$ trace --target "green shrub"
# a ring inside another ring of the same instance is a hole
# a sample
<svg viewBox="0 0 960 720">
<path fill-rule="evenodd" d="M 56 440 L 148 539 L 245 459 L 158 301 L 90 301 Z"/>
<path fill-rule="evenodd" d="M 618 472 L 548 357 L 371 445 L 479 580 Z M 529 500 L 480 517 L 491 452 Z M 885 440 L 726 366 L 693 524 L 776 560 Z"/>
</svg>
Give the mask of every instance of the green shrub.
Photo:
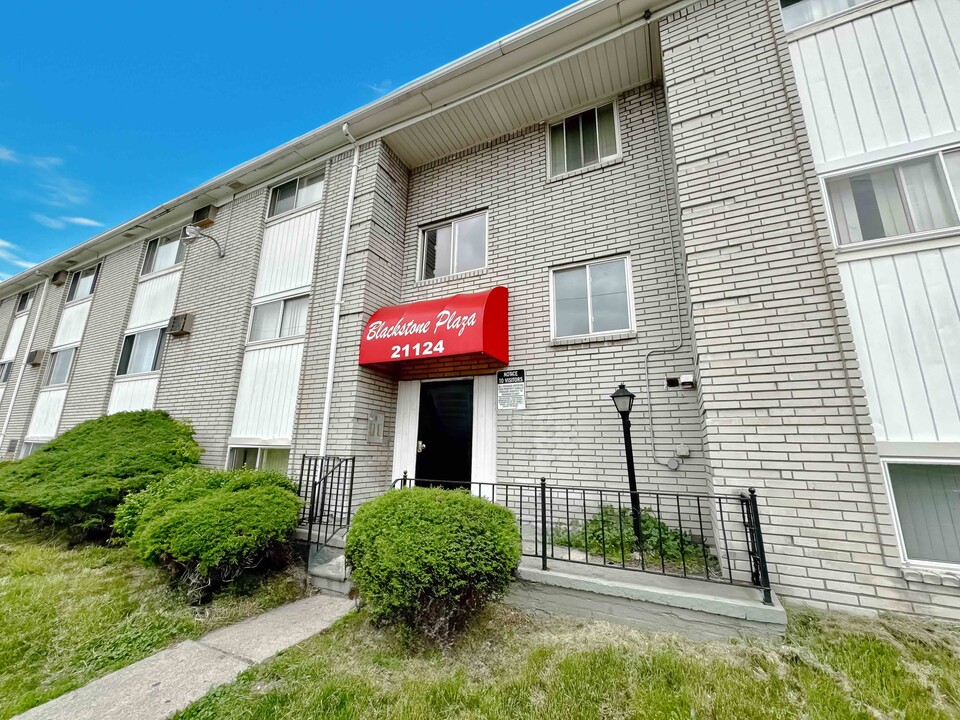
<svg viewBox="0 0 960 720">
<path fill-rule="evenodd" d="M 520 561 L 521 541 L 514 517 L 509 510 L 464 492 L 428 487 L 392 491 L 361 506 L 354 519 L 346 541 L 346 560 L 353 570 L 352 579 L 374 622 L 409 628 L 432 640 L 444 640 L 488 601 L 502 595 Z"/>
<path fill-rule="evenodd" d="M 88 535 L 108 532 L 116 508 L 127 494 L 138 491 L 177 468 L 198 462 L 202 451 L 193 438 L 193 430 L 188 424 L 175 420 L 163 411 L 140 411 L 107 416 L 85 422 L 46 444 L 26 458 L 0 466 L 0 510 L 15 512 L 74 529 Z"/>
<path fill-rule="evenodd" d="M 117 510 L 115 530 L 143 559 L 164 565 L 176 579 L 186 585 L 192 602 L 204 601 L 217 588 L 254 569 L 281 565 L 286 562 L 288 541 L 297 524 L 300 501 L 290 480 L 277 473 L 243 469 L 226 471 L 186 466 L 140 492 L 129 496 Z"/>
<path fill-rule="evenodd" d="M 660 566 L 662 561 L 670 570 L 681 569 L 685 564 L 688 570 L 701 573 L 717 564 L 703 541 L 688 533 L 671 528 L 656 518 L 648 508 L 641 508 L 640 519 L 642 546 L 641 550 L 633 531 L 631 508 L 618 508 L 607 505 L 584 524 L 557 525 L 552 528 L 552 541 L 555 546 L 576 548 L 592 555 L 605 555 L 608 561 L 629 563 L 636 562 L 634 555 L 642 551 L 645 564 Z"/>
</svg>

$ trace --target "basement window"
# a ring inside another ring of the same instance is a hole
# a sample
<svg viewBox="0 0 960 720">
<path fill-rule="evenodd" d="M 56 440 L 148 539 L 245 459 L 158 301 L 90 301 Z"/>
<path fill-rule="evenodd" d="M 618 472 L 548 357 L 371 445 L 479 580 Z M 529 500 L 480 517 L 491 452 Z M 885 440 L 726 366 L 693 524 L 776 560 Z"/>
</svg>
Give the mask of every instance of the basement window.
<svg viewBox="0 0 960 720">
<path fill-rule="evenodd" d="M 593 165 L 618 157 L 620 151 L 616 115 L 616 104 L 612 102 L 566 117 L 561 121 L 550 125 L 548 147 L 550 175 L 552 177 Z"/>
<path fill-rule="evenodd" d="M 275 447 L 266 448 L 260 447 L 235 447 L 230 450 L 229 461 L 229 469 L 236 469 L 243 468 L 261 470 L 268 470 L 287 475 L 290 455 L 290 449 Z"/>
<path fill-rule="evenodd" d="M 322 198 L 324 185 L 324 172 L 320 171 L 304 176 L 295 179 L 273 188 L 271 195 L 268 217 L 272 217 L 319 202 Z"/>
<path fill-rule="evenodd" d="M 960 565 L 960 464 L 916 463 L 888 462 L 886 468 L 894 502 L 903 555 L 906 560 L 925 563 Z"/>
</svg>

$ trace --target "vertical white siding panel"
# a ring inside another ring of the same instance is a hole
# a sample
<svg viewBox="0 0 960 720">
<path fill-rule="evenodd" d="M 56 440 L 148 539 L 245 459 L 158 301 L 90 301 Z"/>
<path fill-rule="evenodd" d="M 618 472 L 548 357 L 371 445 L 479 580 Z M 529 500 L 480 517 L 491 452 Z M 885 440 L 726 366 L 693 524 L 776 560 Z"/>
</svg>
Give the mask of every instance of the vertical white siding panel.
<svg viewBox="0 0 960 720">
<path fill-rule="evenodd" d="M 855 108 L 855 122 L 859 127 L 864 148 L 867 152 L 882 149 L 887 146 L 887 140 L 874 95 L 870 90 L 870 82 L 861 52 L 859 42 L 853 24 L 845 24 L 836 28 L 834 34 L 838 50 L 845 76 L 847 88 Z"/>
<path fill-rule="evenodd" d="M 319 221 L 319 209 L 318 209 L 269 226 L 265 232 L 262 246 L 255 293 L 256 298 L 310 285 L 312 277 Z"/>
<path fill-rule="evenodd" d="M 880 317 L 885 326 L 895 367 L 895 376 L 899 384 L 910 428 L 911 439 L 920 442 L 931 442 L 937 440 L 930 408 L 929 391 L 925 384 L 913 337 L 913 331 L 904 306 L 903 291 L 893 256 L 870 260 L 876 281 L 880 304 Z"/>
<path fill-rule="evenodd" d="M 42 390 L 38 396 L 27 432 L 26 439 L 31 440 L 44 440 L 52 438 L 56 435 L 67 391 L 66 387 Z"/>
<path fill-rule="evenodd" d="M 89 298 L 83 302 L 65 307 L 62 313 L 52 347 L 60 347 L 79 343 L 82 338 L 92 302 Z"/>
<path fill-rule="evenodd" d="M 907 60 L 930 128 L 931 135 L 938 135 L 952 131 L 955 126 L 946 102 L 940 80 L 924 35 L 920 27 L 915 7 L 916 1 L 892 7 L 891 12 Z"/>
<path fill-rule="evenodd" d="M 806 122 L 813 157 L 816 164 L 824 163 L 825 159 L 824 153 L 820 141 L 820 133 L 818 125 L 818 115 L 809 88 L 803 61 L 803 56 L 800 43 L 796 42 L 790 44 L 790 52 L 793 66 L 795 70 L 796 82 Z"/>
<path fill-rule="evenodd" d="M 862 325 L 861 332 L 865 340 L 876 379 L 876 395 L 874 399 L 881 409 L 887 440 L 911 440 L 912 436 L 889 338 L 881 309 L 877 284 L 873 274 L 870 260 L 850 262 L 850 270 L 858 304 L 859 318 Z"/>
<path fill-rule="evenodd" d="M 497 413 L 497 388 L 496 375 L 482 375 L 474 378 L 474 414 L 473 421 L 471 478 L 473 483 L 496 483 Z M 473 493 L 493 500 L 492 487 L 480 486 L 473 489 Z"/>
<path fill-rule="evenodd" d="M 232 436 L 238 438 L 291 442 L 294 416 L 303 347 L 302 343 L 273 347 L 248 350 L 244 357 L 236 405 Z"/>
<path fill-rule="evenodd" d="M 843 64 L 838 39 L 833 31 L 827 31 L 816 36 L 825 77 L 825 81 L 831 101 L 839 130 L 843 157 L 863 153 L 865 149 L 861 133 L 857 110 L 855 109 L 848 77 Z"/>
<path fill-rule="evenodd" d="M 921 100 L 917 83 L 912 71 L 906 48 L 902 44 L 894 16 L 890 11 L 872 14 L 878 37 L 883 49 L 883 54 L 892 79 L 911 140 L 923 139 L 932 135 L 932 130 Z"/>
<path fill-rule="evenodd" d="M 870 80 L 869 84 L 860 88 L 861 92 L 871 92 L 879 112 L 888 148 L 907 142 L 911 139 L 908 132 L 906 122 L 899 105 L 899 98 L 893 82 L 879 38 L 872 20 L 868 17 L 853 25 L 867 74 Z"/>
<path fill-rule="evenodd" d="M 0 362 L 6 362 L 14 359 L 16 355 L 22 340 L 28 317 L 25 313 L 13 319 Z"/>
<path fill-rule="evenodd" d="M 850 318 L 853 337 L 872 419 L 877 440 L 882 442 L 887 440 L 887 435 L 883 412 L 883 404 L 880 400 L 879 387 L 869 345 L 864 330 L 864 324 L 861 312 L 861 303 L 858 297 L 856 285 L 852 272 L 853 263 L 841 263 L 839 269 Z"/>
<path fill-rule="evenodd" d="M 132 380 L 117 380 L 114 384 L 108 406 L 108 414 L 132 411 L 153 409 L 159 380 L 156 376 L 144 378 L 139 378 Z"/>
<path fill-rule="evenodd" d="M 960 45 L 960 4 L 955 0 L 941 0 L 940 5 L 949 7 L 946 15 L 951 18 L 953 24 L 947 24 L 936 0 L 927 0 L 913 4 L 927 47 L 955 126 L 960 123 L 960 60 L 958 60 L 958 45 Z"/>
<path fill-rule="evenodd" d="M 393 471 L 393 479 L 401 478 L 404 472 L 408 473 L 410 477 L 414 477 L 416 472 L 416 450 L 419 416 L 420 381 L 399 381 L 398 386 L 398 393 L 395 428 Z"/>
<path fill-rule="evenodd" d="M 177 271 L 162 275 L 139 283 L 136 292 L 128 324 L 128 329 L 134 329 L 168 320 L 174 311 L 181 276 L 181 272 Z"/>
<path fill-rule="evenodd" d="M 823 66 L 817 35 L 799 40 L 803 65 L 803 71 L 809 92 L 812 107 L 816 108 L 816 122 L 824 159 L 828 160 L 845 156 L 840 128 L 838 124 L 834 105 L 826 79 L 826 72 Z"/>
</svg>

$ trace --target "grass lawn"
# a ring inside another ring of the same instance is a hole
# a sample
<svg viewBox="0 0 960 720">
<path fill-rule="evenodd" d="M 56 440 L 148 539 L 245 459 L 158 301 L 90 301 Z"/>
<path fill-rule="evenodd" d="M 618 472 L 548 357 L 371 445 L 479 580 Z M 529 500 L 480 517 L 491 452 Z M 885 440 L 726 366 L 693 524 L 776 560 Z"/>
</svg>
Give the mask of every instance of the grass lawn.
<svg viewBox="0 0 960 720">
<path fill-rule="evenodd" d="M 521 718 L 615 720 L 622 718 L 733 718 L 901 718 L 930 720 L 960 716 L 960 628 L 898 618 L 876 621 L 802 611 L 791 613 L 787 637 L 781 642 L 750 641 L 695 643 L 599 623 L 536 619 L 501 606 L 486 613 L 450 651 L 412 649 L 391 633 L 372 629 L 361 614 L 351 614 L 327 632 L 242 675 L 235 683 L 216 690 L 177 716 L 178 720 L 277 718 L 369 718 L 434 720 L 441 718 Z"/>
<path fill-rule="evenodd" d="M 206 607 L 190 608 L 181 593 L 169 589 L 165 572 L 143 564 L 127 549 L 87 545 L 70 548 L 59 534 L 18 529 L 16 517 L 0 514 L 0 719 L 4 719 L 81 686 L 98 677 L 143 658 L 176 641 L 200 636 L 207 631 L 245 618 L 303 595 L 303 581 L 290 574 L 277 574 L 245 596 L 225 591 Z"/>
</svg>

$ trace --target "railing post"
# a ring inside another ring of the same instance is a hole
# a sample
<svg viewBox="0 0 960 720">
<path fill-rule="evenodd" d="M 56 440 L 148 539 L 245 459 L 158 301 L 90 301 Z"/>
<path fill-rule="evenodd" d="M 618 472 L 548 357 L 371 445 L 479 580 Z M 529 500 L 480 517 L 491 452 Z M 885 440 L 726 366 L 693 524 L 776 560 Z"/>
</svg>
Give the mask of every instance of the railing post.
<svg viewBox="0 0 960 720">
<path fill-rule="evenodd" d="M 760 522 L 757 497 L 755 488 L 750 487 L 749 490 L 749 499 L 750 509 L 756 544 L 756 548 L 759 564 L 760 578 L 762 587 L 764 604 L 771 605 L 773 604 L 768 570 Z"/>
<path fill-rule="evenodd" d="M 542 477 L 540 480 L 541 519 L 541 547 L 542 567 L 543 571 L 548 569 L 547 562 L 547 530 L 546 483 L 546 478 Z"/>
</svg>

